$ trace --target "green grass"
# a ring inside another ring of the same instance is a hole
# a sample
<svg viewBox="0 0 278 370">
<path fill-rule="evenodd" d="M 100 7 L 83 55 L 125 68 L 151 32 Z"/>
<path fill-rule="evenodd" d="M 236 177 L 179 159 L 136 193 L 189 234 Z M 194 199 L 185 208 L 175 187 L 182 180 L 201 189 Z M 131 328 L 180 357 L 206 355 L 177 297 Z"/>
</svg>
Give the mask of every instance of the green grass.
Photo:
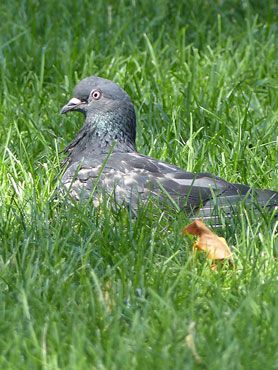
<svg viewBox="0 0 278 370">
<path fill-rule="evenodd" d="M 267 216 L 255 219 L 247 215 L 220 232 L 234 248 L 235 269 L 224 268 L 214 273 L 205 257 L 192 255 L 192 241 L 181 236 L 180 230 L 189 220 L 177 211 L 158 213 L 153 203 L 141 208 L 136 219 L 132 219 L 126 209 L 114 211 L 107 206 L 95 210 L 88 204 L 63 205 L 52 199 L 60 169 L 59 153 L 73 137 L 82 123 L 82 116 L 74 115 L 64 118 L 57 113 L 69 98 L 76 82 L 83 77 L 94 74 L 113 79 L 127 90 L 135 104 L 138 118 L 137 146 L 139 151 L 176 164 L 191 171 L 208 171 L 233 182 L 241 182 L 257 187 L 277 189 L 278 54 L 277 49 L 278 30 L 276 1 L 144 1 L 14 1 L 1 1 L 0 50 L 1 91 L 0 96 L 0 369 L 278 369 L 278 290 L 277 241 L 274 222 Z M 188 343 L 193 338 L 198 356 Z"/>
</svg>

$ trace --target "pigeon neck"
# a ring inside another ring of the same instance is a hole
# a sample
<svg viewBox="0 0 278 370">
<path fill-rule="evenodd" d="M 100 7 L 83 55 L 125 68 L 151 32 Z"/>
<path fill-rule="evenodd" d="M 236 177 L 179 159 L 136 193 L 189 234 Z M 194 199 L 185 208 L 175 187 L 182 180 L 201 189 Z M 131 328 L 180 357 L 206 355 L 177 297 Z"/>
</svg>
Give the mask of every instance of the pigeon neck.
<svg viewBox="0 0 278 370">
<path fill-rule="evenodd" d="M 129 122 L 129 117 L 124 115 L 117 117 L 111 112 L 107 112 L 104 114 L 95 114 L 91 117 L 87 115 L 84 128 L 86 128 L 88 133 L 87 136 L 88 144 L 93 150 L 98 151 L 100 150 L 105 153 L 111 151 L 112 146 L 114 148 L 113 151 L 128 152 L 135 151 L 135 132 L 133 128 L 134 122 Z"/>
<path fill-rule="evenodd" d="M 77 136 L 64 151 L 69 155 L 71 161 L 75 161 L 85 157 L 99 155 L 114 152 L 132 152 L 136 150 L 135 143 L 135 114 L 132 119 L 127 120 L 127 116 L 124 114 L 116 118 L 111 112 L 107 112 L 104 114 L 95 114 L 91 116 L 89 115 L 86 116 L 85 124 Z"/>
</svg>

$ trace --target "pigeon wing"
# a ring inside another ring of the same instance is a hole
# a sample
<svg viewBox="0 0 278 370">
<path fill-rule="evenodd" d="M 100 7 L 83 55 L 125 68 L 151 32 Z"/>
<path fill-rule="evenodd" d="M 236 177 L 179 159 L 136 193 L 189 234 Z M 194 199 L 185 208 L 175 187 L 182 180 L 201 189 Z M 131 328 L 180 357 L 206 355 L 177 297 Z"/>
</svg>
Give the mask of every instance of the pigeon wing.
<svg viewBox="0 0 278 370">
<path fill-rule="evenodd" d="M 94 158 L 86 158 L 69 166 L 61 181 L 75 199 L 92 197 L 95 205 L 99 204 L 100 197 L 104 194 L 115 197 L 117 203 L 126 203 L 136 210 L 140 201 L 147 201 L 151 196 L 163 202 L 175 204 L 178 208 L 186 210 L 190 214 L 200 210 L 200 215 L 205 218 L 211 218 L 215 213 L 215 204 L 224 210 L 225 214 L 231 214 L 240 201 L 244 199 L 251 202 L 250 187 L 243 185 L 230 183 L 218 177 L 205 173 L 196 174 L 184 171 L 177 167 L 155 159 L 135 153 L 123 153 L 115 152 L 109 155 L 98 156 Z M 270 199 L 269 205 L 277 204 L 277 193 L 259 190 L 258 199 L 260 204 L 265 204 Z"/>
</svg>

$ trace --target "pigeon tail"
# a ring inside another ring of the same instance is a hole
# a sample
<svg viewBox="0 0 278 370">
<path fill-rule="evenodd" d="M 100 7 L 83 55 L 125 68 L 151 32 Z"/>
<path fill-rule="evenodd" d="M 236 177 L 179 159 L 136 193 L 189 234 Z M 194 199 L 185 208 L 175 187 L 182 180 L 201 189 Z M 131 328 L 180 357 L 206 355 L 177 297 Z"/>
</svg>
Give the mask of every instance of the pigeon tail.
<svg viewBox="0 0 278 370">
<path fill-rule="evenodd" d="M 231 194 L 229 190 L 227 194 L 226 190 L 219 196 L 214 196 L 202 207 L 197 211 L 193 218 L 201 218 L 217 227 L 222 225 L 224 221 L 235 219 L 237 217 L 242 215 L 247 210 L 255 215 L 256 219 L 266 213 L 269 215 L 273 213 L 273 217 L 277 218 L 278 214 L 278 192 L 260 189 L 253 189 L 245 185 L 239 184 L 233 184 L 238 194 Z"/>
</svg>

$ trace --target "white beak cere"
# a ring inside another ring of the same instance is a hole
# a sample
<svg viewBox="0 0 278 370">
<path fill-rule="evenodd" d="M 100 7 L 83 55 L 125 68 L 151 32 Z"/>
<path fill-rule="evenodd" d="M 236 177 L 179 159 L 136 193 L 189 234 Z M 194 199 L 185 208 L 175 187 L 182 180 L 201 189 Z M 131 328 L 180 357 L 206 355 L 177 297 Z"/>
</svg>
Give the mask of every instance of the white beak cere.
<svg viewBox="0 0 278 370">
<path fill-rule="evenodd" d="M 60 113 L 62 114 L 67 113 L 67 112 L 72 110 L 76 107 L 80 105 L 83 102 L 79 99 L 74 97 L 75 98 L 70 99 L 68 103 L 61 109 Z"/>
</svg>

